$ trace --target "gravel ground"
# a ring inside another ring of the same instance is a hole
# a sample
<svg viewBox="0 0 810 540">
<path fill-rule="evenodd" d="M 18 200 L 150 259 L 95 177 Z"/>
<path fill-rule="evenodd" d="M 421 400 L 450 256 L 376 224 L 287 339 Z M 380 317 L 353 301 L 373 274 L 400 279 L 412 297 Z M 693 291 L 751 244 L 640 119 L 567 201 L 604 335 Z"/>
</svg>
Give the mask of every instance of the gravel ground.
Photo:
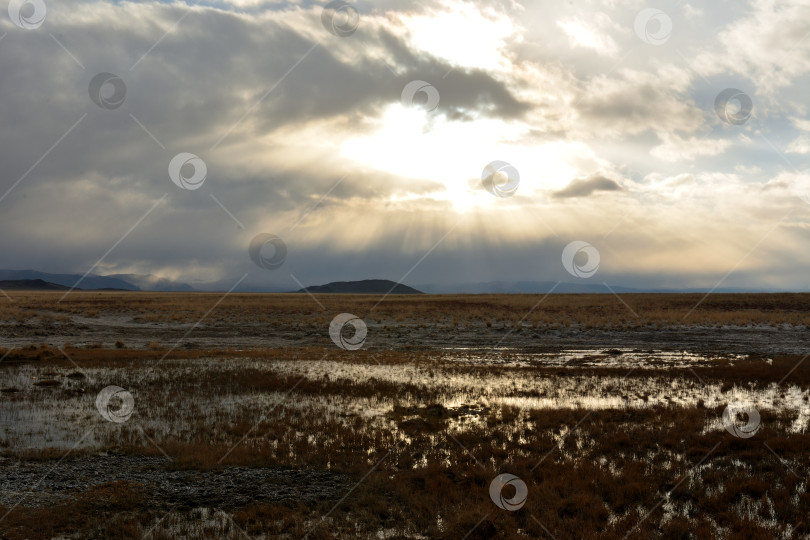
<svg viewBox="0 0 810 540">
<path fill-rule="evenodd" d="M 365 347 L 372 350 L 473 348 L 485 351 L 497 347 L 518 348 L 525 352 L 546 352 L 569 349 L 608 348 L 633 348 L 688 351 L 699 353 L 714 352 L 756 354 L 806 354 L 810 330 L 803 326 L 785 326 L 779 327 L 763 325 L 714 327 L 690 326 L 612 330 L 572 327 L 562 329 L 542 330 L 526 327 L 518 329 L 480 325 L 465 325 L 450 329 L 446 326 L 401 324 L 394 327 L 370 323 Z M 326 327 L 317 331 L 309 327 L 269 328 L 257 324 L 219 325 L 203 323 L 192 329 L 193 324 L 133 323 L 122 317 L 100 317 L 96 319 L 83 319 L 78 323 L 0 323 L 3 347 L 20 347 L 33 343 L 47 343 L 54 346 L 61 346 L 68 342 L 76 346 L 99 342 L 109 348 L 120 339 L 129 348 L 145 348 L 152 342 L 183 348 L 235 348 L 315 346 L 333 347 Z"/>
<path fill-rule="evenodd" d="M 54 461 L 17 461 L 1 457 L 2 481 L 0 489 L 0 504 L 5 506 L 40 507 L 69 498 L 91 487 L 118 481 L 125 481 L 144 486 L 154 506 L 172 506 L 180 509 L 202 507 L 227 509 L 241 507 L 256 501 L 311 501 L 338 499 L 352 487 L 352 481 L 348 476 L 324 471 L 292 470 L 260 468 L 230 467 L 220 471 L 168 470 L 168 458 L 110 454 L 66 458 L 57 467 Z"/>
</svg>

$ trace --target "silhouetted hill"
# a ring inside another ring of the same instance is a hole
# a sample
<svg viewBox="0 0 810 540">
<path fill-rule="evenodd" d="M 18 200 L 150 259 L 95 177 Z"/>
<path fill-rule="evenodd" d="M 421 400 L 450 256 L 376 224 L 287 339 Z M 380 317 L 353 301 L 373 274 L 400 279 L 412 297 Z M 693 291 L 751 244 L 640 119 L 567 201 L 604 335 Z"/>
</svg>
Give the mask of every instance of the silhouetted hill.
<svg viewBox="0 0 810 540">
<path fill-rule="evenodd" d="M 40 279 L 33 279 L 31 280 L 0 280 L 0 289 L 7 291 L 57 291 L 68 290 L 70 287 L 44 281 Z"/>
<path fill-rule="evenodd" d="M 0 270 L 0 280 L 40 280 L 49 283 L 63 286 L 69 288 L 78 283 L 79 288 L 87 290 L 107 289 L 124 290 L 139 290 L 139 287 L 121 279 L 90 274 L 82 279 L 82 274 L 53 274 L 41 272 L 33 270 Z"/>
<path fill-rule="evenodd" d="M 126 274 L 117 274 L 104 276 L 93 274 L 89 274 L 84 277 L 80 274 L 54 274 L 30 270 L 20 270 L 0 269 L 0 280 L 15 281 L 21 281 L 40 280 L 47 283 L 59 285 L 69 288 L 77 284 L 79 289 L 90 290 L 171 291 L 175 292 L 182 291 L 194 291 L 195 289 L 186 283 L 178 282 L 152 275 Z"/>
<path fill-rule="evenodd" d="M 327 294 L 404 294 L 423 294 L 422 292 L 408 286 L 388 280 L 371 279 L 371 280 L 340 282 L 334 282 L 323 285 L 311 286 L 305 288 L 294 292 L 301 293 L 305 292 Z"/>
</svg>

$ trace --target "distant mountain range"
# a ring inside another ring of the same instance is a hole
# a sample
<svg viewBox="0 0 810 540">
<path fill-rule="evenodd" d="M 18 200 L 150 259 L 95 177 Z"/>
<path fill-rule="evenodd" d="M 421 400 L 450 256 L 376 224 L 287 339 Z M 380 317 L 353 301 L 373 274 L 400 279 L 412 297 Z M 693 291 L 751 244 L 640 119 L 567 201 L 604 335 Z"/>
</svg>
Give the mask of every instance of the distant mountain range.
<svg viewBox="0 0 810 540">
<path fill-rule="evenodd" d="M 303 293 L 307 292 L 325 294 L 377 294 L 381 295 L 388 294 L 423 294 L 422 292 L 411 287 L 388 280 L 371 279 L 367 280 L 342 282 L 334 282 L 323 285 L 313 286 L 309 286 L 294 292 L 299 293 Z"/>
<path fill-rule="evenodd" d="M 148 291 L 186 292 L 191 292 L 197 290 L 189 284 L 178 282 L 163 278 L 150 274 L 146 275 L 130 274 L 113 274 L 106 277 L 119 280 L 131 284 L 141 290 Z"/>
<path fill-rule="evenodd" d="M 412 287 L 385 279 L 368 279 L 364 280 L 333 282 L 322 285 L 311 285 L 293 292 L 278 283 L 245 282 L 235 291 L 240 292 L 278 292 L 354 294 L 451 294 L 545 294 L 551 292 L 565 294 L 659 293 L 708 293 L 710 288 L 631 288 L 612 285 L 608 288 L 600 281 L 565 282 L 561 283 L 545 281 L 499 281 L 447 284 L 425 284 Z M 188 284 L 152 275 L 126 274 L 115 274 L 104 276 L 91 274 L 82 279 L 81 274 L 55 274 L 29 270 L 0 270 L 0 290 L 65 290 L 73 287 L 84 290 L 164 291 L 168 292 L 227 291 L 232 285 L 232 281 L 226 280 L 217 282 Z M 720 293 L 788 292 L 777 289 L 731 288 L 727 287 L 711 291 Z"/>
<path fill-rule="evenodd" d="M 609 288 L 601 281 L 592 281 L 576 283 L 564 282 L 517 281 L 492 281 L 490 282 L 450 284 L 424 284 L 415 286 L 427 294 L 545 294 L 551 292 L 558 294 L 584 294 L 641 293 L 705 293 L 709 292 L 720 293 L 792 292 L 786 290 L 774 289 L 734 288 L 730 287 L 712 289 L 708 287 L 702 288 L 632 288 L 614 285 Z"/>
<path fill-rule="evenodd" d="M 150 275 L 120 274 L 101 276 L 90 274 L 83 279 L 81 274 L 54 274 L 30 270 L 0 270 L 0 281 L 7 282 L 32 282 L 27 285 L 35 288 L 28 290 L 44 290 L 38 281 L 68 289 L 72 287 L 88 290 L 100 290 L 107 289 L 136 291 L 140 290 L 149 291 L 194 291 L 192 287 L 184 283 L 180 283 Z M 0 285 L 3 290 L 21 290 L 12 288 L 7 289 Z M 61 290 L 53 288 L 49 290 Z"/>
<path fill-rule="evenodd" d="M 425 284 L 416 286 L 421 290 L 429 294 L 544 294 L 553 290 L 554 293 L 590 293 L 594 294 L 611 292 L 600 282 L 566 283 L 526 281 L 509 282 L 503 281 L 494 281 L 478 283 L 465 283 L 446 285 Z M 647 292 L 642 290 L 616 286 L 611 286 L 612 290 L 618 293 Z"/>
<path fill-rule="evenodd" d="M 32 280 L 0 280 L 0 289 L 7 291 L 30 291 L 34 290 L 51 291 L 67 290 L 70 288 L 68 287 L 44 281 L 40 279 L 34 279 Z"/>
</svg>

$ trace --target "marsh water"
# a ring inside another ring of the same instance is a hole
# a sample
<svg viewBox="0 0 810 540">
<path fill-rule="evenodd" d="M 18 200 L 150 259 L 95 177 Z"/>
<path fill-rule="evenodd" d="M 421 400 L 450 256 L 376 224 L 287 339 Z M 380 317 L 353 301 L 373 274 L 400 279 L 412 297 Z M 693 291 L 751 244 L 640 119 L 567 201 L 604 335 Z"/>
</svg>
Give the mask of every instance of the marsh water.
<svg viewBox="0 0 810 540">
<path fill-rule="evenodd" d="M 510 348 L 494 352 L 465 348 L 415 354 L 413 363 L 379 364 L 372 353 L 364 362 L 352 362 L 348 356 L 333 359 L 294 357 L 271 360 L 248 358 L 202 358 L 191 360 L 168 360 L 158 371 L 147 364 L 134 368 L 95 368 L 53 367 L 45 369 L 30 365 L 0 372 L 0 430 L 3 446 L 16 448 L 101 448 L 126 439 L 119 428 L 101 420 L 94 404 L 97 389 L 113 383 L 132 392 L 135 407 L 132 419 L 137 428 L 162 433 L 190 433 L 201 419 L 212 425 L 228 426 L 227 419 L 279 407 L 275 414 L 292 419 L 309 414 L 350 424 L 356 417 L 396 431 L 398 423 L 389 417 L 394 408 L 424 405 L 424 396 L 450 411 L 466 410 L 460 422 L 475 420 L 474 411 L 509 406 L 524 410 L 561 409 L 601 410 L 669 407 L 673 410 L 699 405 L 712 409 L 732 401 L 748 402 L 759 408 L 781 411 L 793 416 L 789 432 L 806 432 L 810 418 L 810 391 L 793 385 L 726 385 L 704 382 L 700 372 L 720 361 L 732 366 L 747 359 L 742 354 L 708 355 L 678 351 L 626 349 L 580 349 L 528 354 Z M 195 381 L 224 380 L 238 372 L 273 375 L 346 387 L 346 393 L 298 396 L 290 401 L 285 392 L 254 392 L 223 384 L 214 394 L 207 388 L 194 391 Z M 410 389 L 393 395 L 354 395 L 353 386 L 387 384 Z M 706 430 L 723 430 L 720 418 L 706 426 Z M 668 371 L 680 367 L 685 376 L 671 377 Z M 639 369 L 647 370 L 644 378 L 628 376 Z M 768 364 L 772 360 L 765 358 L 758 361 Z M 590 368 L 603 368 L 596 374 Z"/>
</svg>

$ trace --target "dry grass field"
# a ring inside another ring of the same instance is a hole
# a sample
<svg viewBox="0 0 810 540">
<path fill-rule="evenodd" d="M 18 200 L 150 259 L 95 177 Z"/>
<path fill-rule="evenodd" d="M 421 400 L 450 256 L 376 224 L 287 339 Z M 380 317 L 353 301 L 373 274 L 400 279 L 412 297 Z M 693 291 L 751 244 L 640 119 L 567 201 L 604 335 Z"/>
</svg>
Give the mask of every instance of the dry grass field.
<svg viewBox="0 0 810 540">
<path fill-rule="evenodd" d="M 62 293 L 9 293 L 13 301 L 0 301 L 0 475 L 0 535 L 4 538 L 608 538 L 810 538 L 808 476 L 810 472 L 810 361 L 804 361 L 810 311 L 809 295 L 711 295 L 693 310 L 703 295 L 397 296 L 346 296 L 105 293 L 76 292 L 59 302 Z M 341 348 L 330 339 L 330 323 L 339 313 L 353 313 L 368 326 L 367 341 L 358 351 Z M 492 495 L 493 479 L 504 473 L 518 477 L 515 482 Z M 730 404 L 747 403 L 759 418 L 733 413 L 723 417 Z"/>
<path fill-rule="evenodd" d="M 568 327 L 572 325 L 617 329 L 643 326 L 692 325 L 718 326 L 763 324 L 772 326 L 810 324 L 810 294 L 671 294 L 624 294 L 621 298 L 608 294 L 564 294 L 540 295 L 392 295 L 380 302 L 380 297 L 372 295 L 318 295 L 316 301 L 304 294 L 232 294 L 222 299 L 219 293 L 178 294 L 174 293 L 83 292 L 78 291 L 59 301 L 63 293 L 40 292 L 10 293 L 15 303 L 7 303 L 0 308 L 0 320 L 21 323 L 34 318 L 46 322 L 68 322 L 75 316 L 93 319 L 106 316 L 124 317 L 139 323 L 194 323 L 204 316 L 214 304 L 222 300 L 206 320 L 210 323 L 234 324 L 257 323 L 273 325 L 318 325 L 331 320 L 330 313 L 342 311 L 356 313 L 365 319 L 387 324 L 409 322 L 453 327 L 481 322 L 486 325 L 528 324 L 534 327 Z M 540 306 L 531 310 L 541 300 Z"/>
</svg>

